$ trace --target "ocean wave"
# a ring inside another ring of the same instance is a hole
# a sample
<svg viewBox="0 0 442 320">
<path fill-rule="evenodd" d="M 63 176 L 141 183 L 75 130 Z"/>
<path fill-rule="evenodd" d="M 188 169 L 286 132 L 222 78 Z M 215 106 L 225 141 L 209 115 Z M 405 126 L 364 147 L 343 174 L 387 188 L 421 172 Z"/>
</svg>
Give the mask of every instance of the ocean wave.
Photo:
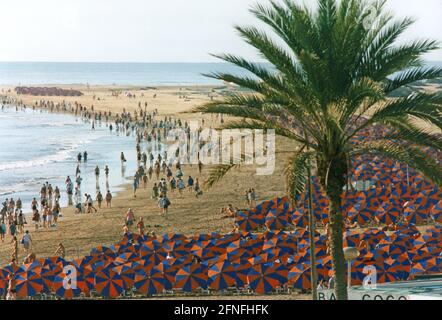
<svg viewBox="0 0 442 320">
<path fill-rule="evenodd" d="M 36 158 L 31 160 L 26 160 L 11 162 L 4 163 L 0 163 L 0 171 L 12 170 L 19 169 L 29 168 L 43 166 L 53 163 L 64 161 L 70 158 L 73 152 L 82 145 L 86 144 L 90 142 L 90 140 L 79 140 L 74 142 L 70 141 L 67 146 L 60 146 L 59 151 L 53 154 Z"/>
</svg>

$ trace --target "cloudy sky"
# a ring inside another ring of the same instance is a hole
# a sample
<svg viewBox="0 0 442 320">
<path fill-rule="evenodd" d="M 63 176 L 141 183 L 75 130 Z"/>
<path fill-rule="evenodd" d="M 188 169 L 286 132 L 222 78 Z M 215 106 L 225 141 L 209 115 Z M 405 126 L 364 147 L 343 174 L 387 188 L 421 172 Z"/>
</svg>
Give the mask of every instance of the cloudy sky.
<svg viewBox="0 0 442 320">
<path fill-rule="evenodd" d="M 232 52 L 256 60 L 255 52 L 241 41 L 232 27 L 235 24 L 250 24 L 256 22 L 248 12 L 249 7 L 256 2 L 265 3 L 267 0 L 99 0 L 0 0 L 0 11 L 3 15 L 0 20 L 1 40 L 0 61 L 87 61 L 128 62 L 199 62 L 214 61 L 208 53 Z M 409 31 L 405 40 L 424 36 L 442 41 L 442 0 L 387 0 L 388 6 L 398 16 L 413 16 L 419 20 Z M 442 60 L 442 49 L 427 56 L 428 60 Z"/>
</svg>

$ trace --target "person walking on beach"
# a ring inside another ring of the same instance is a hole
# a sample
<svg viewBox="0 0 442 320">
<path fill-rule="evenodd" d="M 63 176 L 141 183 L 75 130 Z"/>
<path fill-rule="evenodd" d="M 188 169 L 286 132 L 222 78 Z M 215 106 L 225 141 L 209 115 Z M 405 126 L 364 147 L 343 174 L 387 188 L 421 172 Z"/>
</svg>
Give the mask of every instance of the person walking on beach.
<svg viewBox="0 0 442 320">
<path fill-rule="evenodd" d="M 82 179 L 80 175 L 78 175 L 77 179 L 76 177 L 77 188 L 80 189 L 81 189 L 81 184 L 83 179 Z"/>
<path fill-rule="evenodd" d="M 106 202 L 106 206 L 109 208 L 111 207 L 112 197 L 112 195 L 110 191 L 108 190 L 105 197 Z"/>
<path fill-rule="evenodd" d="M 158 204 L 161 210 L 161 215 L 167 216 L 168 212 L 168 207 L 169 207 L 171 203 L 167 196 L 165 194 L 161 194 L 160 197 Z"/>
<path fill-rule="evenodd" d="M 87 208 L 87 213 L 91 213 L 92 208 L 96 214 L 98 210 L 93 206 L 93 200 L 91 196 L 92 195 L 86 194 L 85 195 L 87 207 L 88 209 Z"/>
<path fill-rule="evenodd" d="M 100 170 L 98 164 L 95 169 L 95 174 L 97 182 L 99 180 Z"/>
<path fill-rule="evenodd" d="M 17 218 L 18 228 L 19 232 L 22 233 L 24 232 L 24 225 L 26 222 L 25 216 L 24 215 L 22 211 L 23 210 L 20 210 Z"/>
<path fill-rule="evenodd" d="M 137 226 L 139 233 L 140 236 L 144 236 L 145 228 L 144 221 L 143 217 L 140 217 L 138 222 L 137 225 Z"/>
<path fill-rule="evenodd" d="M 188 188 L 189 192 L 192 192 L 194 185 L 194 181 L 192 177 L 190 175 L 188 178 Z"/>
<path fill-rule="evenodd" d="M 23 236 L 21 241 L 23 246 L 26 253 L 27 255 L 29 252 L 30 246 L 32 242 L 32 240 L 28 230 L 26 230 L 25 234 Z"/>
<path fill-rule="evenodd" d="M 0 225 L 0 239 L 3 243 L 5 238 L 6 232 L 6 225 L 3 218 L 2 220 L 1 218 Z"/>
<path fill-rule="evenodd" d="M 180 177 L 177 181 L 177 185 L 180 196 L 182 196 L 183 191 L 185 187 L 185 183 L 184 182 Z"/>
<path fill-rule="evenodd" d="M 106 165 L 104 170 L 105 172 L 106 179 L 108 179 L 109 173 L 109 169 L 108 165 Z"/>
<path fill-rule="evenodd" d="M 254 208 L 256 204 L 256 197 L 257 199 L 256 193 L 253 187 L 250 191 L 250 197 L 251 207 Z"/>
<path fill-rule="evenodd" d="M 101 207 L 103 199 L 103 196 L 101 192 L 102 191 L 98 191 L 98 193 L 96 197 L 96 200 L 98 204 L 98 208 L 101 209 Z"/>
<path fill-rule="evenodd" d="M 87 151 L 84 151 L 83 156 L 84 162 L 87 162 L 88 158 L 88 154 Z"/>
<path fill-rule="evenodd" d="M 35 230 L 37 231 L 39 227 L 40 219 L 40 214 L 38 210 L 35 210 L 33 214 L 32 220 L 33 220 L 35 226 Z"/>
<path fill-rule="evenodd" d="M 157 183 L 154 183 L 153 187 L 152 188 L 152 194 L 151 198 L 153 199 L 157 199 L 159 195 L 159 189 Z"/>
<path fill-rule="evenodd" d="M 142 177 L 143 183 L 143 188 L 146 189 L 148 181 L 148 178 L 145 172 Z"/>
<path fill-rule="evenodd" d="M 61 208 L 59 202 L 57 201 L 54 206 L 53 211 L 52 209 L 53 221 L 53 226 L 57 226 L 56 225 L 58 222 L 58 218 L 60 214 L 61 210 Z"/>
<path fill-rule="evenodd" d="M 13 220 L 11 220 L 9 224 L 9 231 L 11 236 L 14 237 L 16 234 L 16 222 Z"/>
<path fill-rule="evenodd" d="M 126 225 L 129 227 L 131 227 L 133 224 L 135 220 L 135 216 L 133 211 L 130 207 L 126 213 L 126 219 L 125 217 L 126 222 Z"/>
<path fill-rule="evenodd" d="M 81 153 L 82 152 L 78 153 L 77 158 L 78 162 L 80 163 L 82 159 L 82 154 Z"/>
<path fill-rule="evenodd" d="M 139 179 L 138 175 L 136 175 L 134 176 L 133 185 L 133 194 L 134 198 L 136 198 L 136 194 L 139 184 Z"/>
<path fill-rule="evenodd" d="M 120 159 L 122 163 L 123 166 L 126 161 L 127 161 L 123 152 L 121 152 L 120 157 Z"/>
<path fill-rule="evenodd" d="M 198 159 L 198 169 L 200 176 L 202 174 L 203 164 L 200 159 L 199 161 Z"/>
<path fill-rule="evenodd" d="M 202 190 L 200 188 L 199 180 L 197 177 L 194 184 L 195 197 L 196 196 L 197 198 L 203 194 Z"/>
<path fill-rule="evenodd" d="M 148 170 L 149 181 L 150 180 L 152 180 L 153 169 L 151 165 Z"/>
</svg>

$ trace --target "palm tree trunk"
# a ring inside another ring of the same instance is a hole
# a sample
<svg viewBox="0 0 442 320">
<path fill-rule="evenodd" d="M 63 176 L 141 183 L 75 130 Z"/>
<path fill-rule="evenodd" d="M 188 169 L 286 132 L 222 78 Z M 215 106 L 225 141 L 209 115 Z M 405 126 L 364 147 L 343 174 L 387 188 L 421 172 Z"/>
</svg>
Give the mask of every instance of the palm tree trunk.
<svg viewBox="0 0 442 320">
<path fill-rule="evenodd" d="M 334 287 L 337 300 L 347 300 L 348 298 L 346 275 L 345 260 L 343 248 L 343 236 L 344 224 L 341 206 L 341 195 L 346 184 L 347 163 L 345 159 L 338 159 L 340 158 L 331 160 L 326 177 L 326 192 L 330 202 L 330 208 L 329 217 L 330 221 L 329 226 L 329 239 L 331 255 L 333 264 L 334 280 Z"/>
</svg>

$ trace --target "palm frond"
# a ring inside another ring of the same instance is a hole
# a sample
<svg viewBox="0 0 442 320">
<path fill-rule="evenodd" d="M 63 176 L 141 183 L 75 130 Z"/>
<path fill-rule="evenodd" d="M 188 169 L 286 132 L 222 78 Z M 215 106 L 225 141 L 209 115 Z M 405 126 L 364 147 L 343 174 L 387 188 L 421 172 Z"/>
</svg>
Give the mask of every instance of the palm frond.
<svg viewBox="0 0 442 320">
<path fill-rule="evenodd" d="M 285 169 L 286 185 L 287 193 L 291 200 L 294 201 L 304 192 L 308 177 L 308 168 L 309 162 L 313 159 L 314 153 L 312 152 L 304 152 L 305 148 L 303 147 L 291 157 L 288 162 Z"/>
</svg>

